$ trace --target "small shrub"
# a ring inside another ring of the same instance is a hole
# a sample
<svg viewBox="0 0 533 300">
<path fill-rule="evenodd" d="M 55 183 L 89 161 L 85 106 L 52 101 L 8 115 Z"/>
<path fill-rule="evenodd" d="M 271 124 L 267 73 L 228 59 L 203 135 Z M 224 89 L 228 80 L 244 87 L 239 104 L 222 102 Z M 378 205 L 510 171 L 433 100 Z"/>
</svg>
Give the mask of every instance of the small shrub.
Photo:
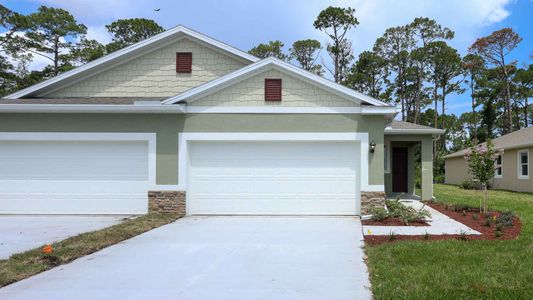
<svg viewBox="0 0 533 300">
<path fill-rule="evenodd" d="M 427 240 L 431 239 L 430 238 L 430 236 L 428 232 L 426 231 L 424 235 L 424 239 Z"/>
<path fill-rule="evenodd" d="M 397 235 L 393 232 L 391 231 L 389 234 L 388 241 L 393 241 L 397 239 Z"/>
<path fill-rule="evenodd" d="M 482 225 L 488 227 L 492 226 L 491 225 L 491 223 L 490 218 L 486 218 Z"/>
<path fill-rule="evenodd" d="M 462 212 L 462 216 L 466 216 L 466 214 L 467 216 L 466 211 L 463 210 Z"/>
<path fill-rule="evenodd" d="M 464 241 L 468 240 L 468 236 L 466 232 L 461 230 L 459 237 L 459 239 Z"/>
<path fill-rule="evenodd" d="M 458 212 L 471 211 L 469 210 L 475 209 L 475 208 L 469 205 L 465 204 L 457 204 L 453 206 L 453 211 Z"/>
<path fill-rule="evenodd" d="M 479 217 L 478 216 L 478 215 L 474 213 L 473 215 L 472 213 L 472 219 L 477 221 Z"/>
<path fill-rule="evenodd" d="M 503 228 L 501 227 L 503 227 L 502 224 L 498 224 L 500 223 L 496 224 L 495 230 L 498 231 L 502 231 Z"/>
<path fill-rule="evenodd" d="M 507 210 L 503 212 L 502 213 L 496 220 L 497 224 L 507 227 L 511 227 L 513 224 L 513 220 L 515 216 L 514 212 L 509 210 Z"/>
<path fill-rule="evenodd" d="M 369 208 L 368 212 L 372 215 L 371 218 L 371 220 L 376 221 L 381 221 L 387 218 L 388 216 L 388 212 L 385 208 L 381 207 L 374 206 L 370 208 Z"/>
<path fill-rule="evenodd" d="M 397 199 L 395 200 L 386 200 L 386 204 L 388 212 L 389 217 L 398 218 L 402 220 L 406 225 L 413 222 L 419 222 L 424 221 L 425 217 L 430 217 L 430 213 L 422 207 L 419 211 L 411 207 L 409 207 L 403 204 Z"/>
<path fill-rule="evenodd" d="M 497 237 L 501 237 L 502 236 L 502 232 L 500 230 L 496 230 L 494 234 L 496 238 Z"/>
<path fill-rule="evenodd" d="M 480 185 L 479 182 L 475 181 L 472 179 L 465 179 L 460 185 L 463 189 L 470 190 L 476 190 L 480 189 Z"/>
</svg>

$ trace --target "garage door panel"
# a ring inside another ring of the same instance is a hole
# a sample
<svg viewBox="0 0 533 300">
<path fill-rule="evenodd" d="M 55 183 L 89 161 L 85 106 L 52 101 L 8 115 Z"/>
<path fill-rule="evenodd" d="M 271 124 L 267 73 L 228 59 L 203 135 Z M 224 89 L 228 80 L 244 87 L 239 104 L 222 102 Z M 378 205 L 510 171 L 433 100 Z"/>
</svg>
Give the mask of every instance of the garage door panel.
<svg viewBox="0 0 533 300">
<path fill-rule="evenodd" d="M 354 142 L 193 142 L 190 146 L 190 159 L 188 197 L 189 212 L 195 214 L 355 214 L 357 191 L 357 176 L 359 153 L 358 144 Z"/>
<path fill-rule="evenodd" d="M 29 213 L 44 214 L 51 213 L 64 214 L 119 213 L 147 213 L 147 192 L 150 185 L 149 176 L 149 152 L 148 141 L 0 141 L 0 213 Z"/>
</svg>

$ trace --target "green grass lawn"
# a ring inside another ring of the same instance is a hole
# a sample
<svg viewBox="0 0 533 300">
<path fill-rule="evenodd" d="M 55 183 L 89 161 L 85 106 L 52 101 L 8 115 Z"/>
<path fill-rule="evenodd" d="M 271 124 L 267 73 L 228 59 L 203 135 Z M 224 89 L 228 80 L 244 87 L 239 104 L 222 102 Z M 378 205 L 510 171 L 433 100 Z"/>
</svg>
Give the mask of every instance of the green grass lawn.
<svg viewBox="0 0 533 300">
<path fill-rule="evenodd" d="M 533 194 L 502 191 L 489 191 L 489 208 L 496 210 L 512 210 L 521 218 L 523 225 L 519 239 L 503 241 L 466 241 L 452 240 L 423 242 L 419 241 L 403 241 L 375 246 L 366 246 L 373 293 L 376 299 L 532 299 L 533 295 Z M 479 207 L 480 191 L 464 190 L 456 186 L 444 185 L 435 185 L 434 194 L 438 201 L 454 204 L 468 204 Z"/>
<path fill-rule="evenodd" d="M 177 215 L 165 213 L 153 213 L 130 219 L 115 225 L 95 231 L 80 234 L 52 244 L 54 251 L 52 255 L 45 255 L 41 253 L 41 247 L 21 253 L 12 255 L 9 259 L 0 260 L 0 287 L 18 281 L 81 257 L 87 255 L 135 236 L 155 228 L 175 221 L 178 217 Z"/>
</svg>

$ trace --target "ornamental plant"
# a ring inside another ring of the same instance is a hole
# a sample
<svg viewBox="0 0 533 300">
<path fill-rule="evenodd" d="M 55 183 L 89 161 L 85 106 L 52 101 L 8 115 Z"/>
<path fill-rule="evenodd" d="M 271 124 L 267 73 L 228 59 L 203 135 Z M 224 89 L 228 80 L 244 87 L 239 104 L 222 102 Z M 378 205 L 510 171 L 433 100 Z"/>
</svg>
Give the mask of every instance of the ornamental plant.
<svg viewBox="0 0 533 300">
<path fill-rule="evenodd" d="M 486 143 L 471 147 L 466 152 L 464 157 L 472 177 L 480 183 L 483 195 L 482 199 L 480 199 L 480 210 L 484 213 L 488 213 L 488 184 L 493 180 L 495 173 L 495 163 L 496 156 L 500 155 L 502 152 L 495 151 L 491 140 L 489 139 Z"/>
</svg>

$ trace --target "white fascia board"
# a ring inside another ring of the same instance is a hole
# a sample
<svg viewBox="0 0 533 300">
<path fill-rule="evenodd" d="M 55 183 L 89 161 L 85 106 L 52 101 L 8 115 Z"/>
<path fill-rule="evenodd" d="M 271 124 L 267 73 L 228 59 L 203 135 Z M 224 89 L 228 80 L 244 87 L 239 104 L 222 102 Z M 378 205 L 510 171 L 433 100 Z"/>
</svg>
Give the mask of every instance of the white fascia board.
<svg viewBox="0 0 533 300">
<path fill-rule="evenodd" d="M 219 78 L 194 88 L 163 101 L 164 104 L 171 104 L 186 100 L 190 103 L 199 98 L 219 90 L 230 85 L 231 83 L 243 80 L 255 74 L 264 68 L 271 66 L 277 68 L 281 71 L 287 72 L 300 78 L 312 84 L 321 86 L 339 95 L 358 103 L 363 102 L 376 106 L 391 107 L 391 105 L 360 93 L 324 78 L 275 58 L 269 57 L 242 68 Z"/>
<path fill-rule="evenodd" d="M 96 67 L 110 62 L 122 56 L 140 49 L 174 35 L 181 33 L 187 35 L 220 49 L 251 62 L 255 62 L 259 61 L 259 58 L 237 49 L 219 41 L 192 30 L 181 25 L 179 25 L 171 29 L 165 31 L 159 34 L 137 43 L 102 57 L 86 64 L 64 73 L 42 82 L 8 95 L 4 97 L 7 99 L 17 99 L 23 97 L 78 74 Z"/>
<path fill-rule="evenodd" d="M 86 104 L 0 104 L 0 112 L 3 113 L 78 113 L 183 113 L 184 111 L 182 105 L 113 105 L 104 104 L 106 105 Z"/>
<path fill-rule="evenodd" d="M 184 113 L 200 113 L 235 114 L 361 114 L 361 107 L 290 107 L 268 106 L 242 106 L 234 107 L 228 106 L 224 107 L 218 106 L 184 106 Z"/>
<path fill-rule="evenodd" d="M 431 134 L 440 135 L 445 133 L 445 130 L 441 129 L 437 129 L 433 128 L 429 129 L 401 129 L 385 128 L 384 133 L 386 134 L 393 135 L 398 134 L 396 135 L 407 134 L 413 135 L 420 134 Z"/>
</svg>

